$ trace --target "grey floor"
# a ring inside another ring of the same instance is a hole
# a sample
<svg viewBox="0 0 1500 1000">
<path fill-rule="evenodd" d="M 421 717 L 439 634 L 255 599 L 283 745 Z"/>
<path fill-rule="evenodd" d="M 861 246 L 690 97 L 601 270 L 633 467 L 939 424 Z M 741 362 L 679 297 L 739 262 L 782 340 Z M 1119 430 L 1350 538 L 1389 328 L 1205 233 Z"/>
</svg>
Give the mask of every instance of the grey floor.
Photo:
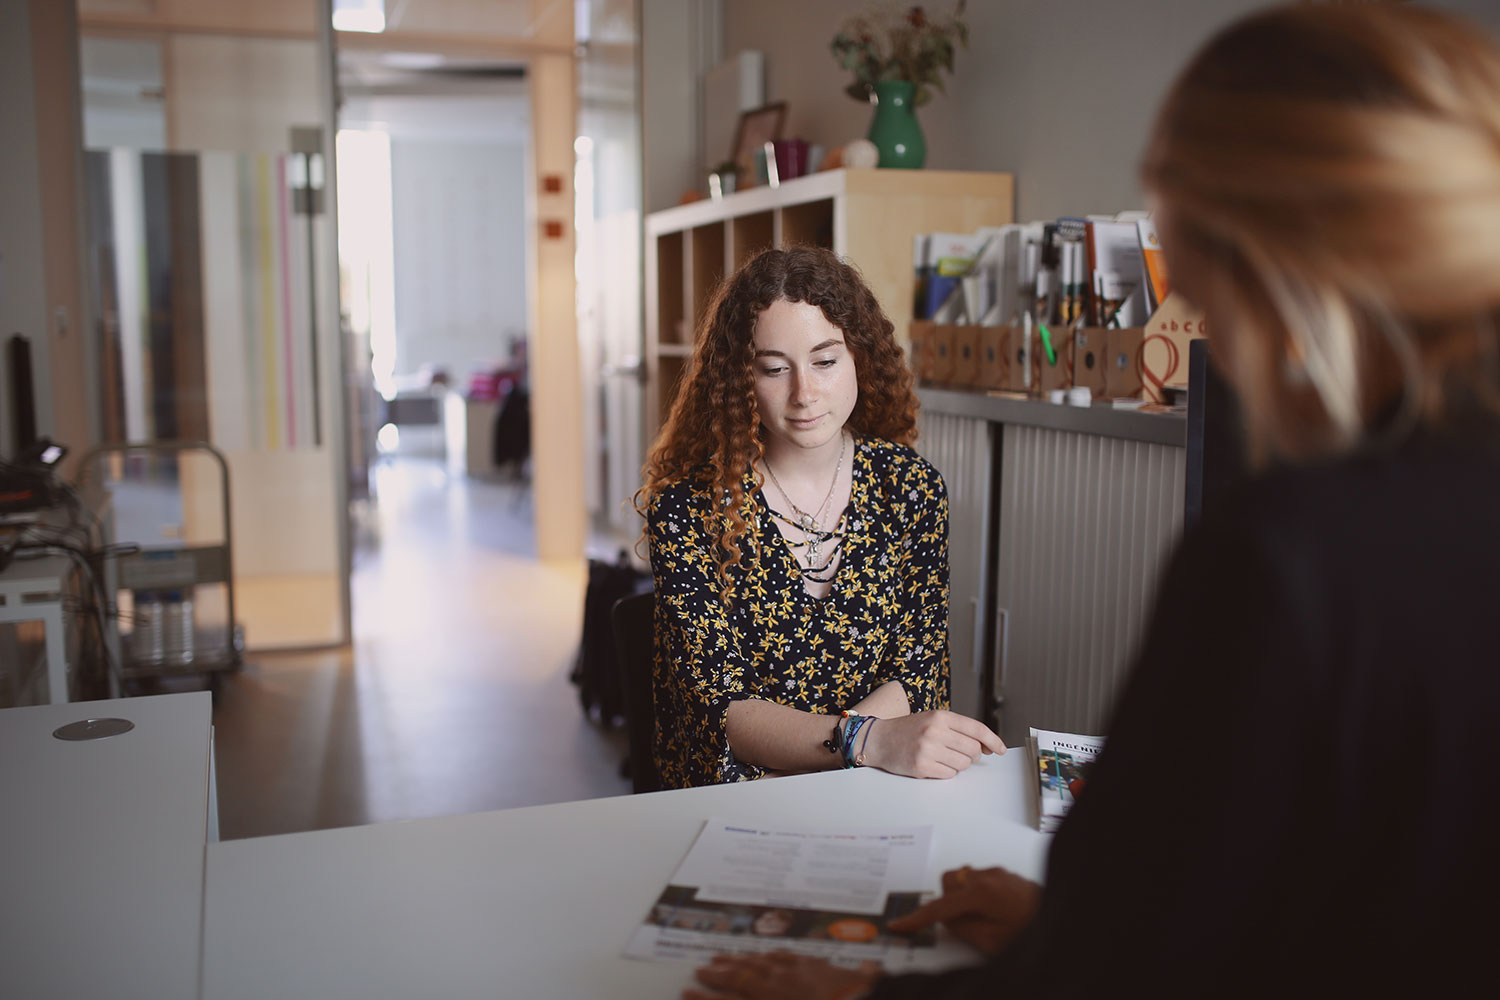
<svg viewBox="0 0 1500 1000">
<path fill-rule="evenodd" d="M 540 562 L 534 555 L 529 494 L 523 486 L 453 477 L 434 459 L 404 457 L 377 468 L 378 505 L 361 524 L 352 581 L 354 621 L 353 647 L 328 652 L 252 656 L 241 671 L 225 678 L 214 712 L 221 837 L 230 839 L 498 809 L 629 793 L 619 770 L 627 736 L 585 719 L 568 676 L 579 637 L 585 567 Z M 607 552 L 610 542 L 595 537 L 590 550 Z"/>
</svg>

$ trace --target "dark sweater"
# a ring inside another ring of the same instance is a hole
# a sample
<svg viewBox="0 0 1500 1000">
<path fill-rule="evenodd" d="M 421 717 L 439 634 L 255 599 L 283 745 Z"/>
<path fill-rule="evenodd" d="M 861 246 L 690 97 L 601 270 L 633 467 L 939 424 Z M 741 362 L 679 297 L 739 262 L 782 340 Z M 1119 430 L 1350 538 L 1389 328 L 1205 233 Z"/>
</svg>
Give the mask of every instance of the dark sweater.
<svg viewBox="0 0 1500 1000">
<path fill-rule="evenodd" d="M 1396 449 L 1274 472 L 1235 492 L 1185 540 L 1164 579 L 1151 625 L 1087 787 L 1055 838 L 1039 916 L 1002 956 L 975 970 L 885 979 L 874 997 L 1050 997 L 1152 993 L 1171 996 L 1390 995 L 1412 986 L 1418 995 L 1438 995 L 1442 985 L 1494 983 L 1500 919 L 1500 438 L 1492 431 L 1460 440 L 1425 436 Z"/>
</svg>

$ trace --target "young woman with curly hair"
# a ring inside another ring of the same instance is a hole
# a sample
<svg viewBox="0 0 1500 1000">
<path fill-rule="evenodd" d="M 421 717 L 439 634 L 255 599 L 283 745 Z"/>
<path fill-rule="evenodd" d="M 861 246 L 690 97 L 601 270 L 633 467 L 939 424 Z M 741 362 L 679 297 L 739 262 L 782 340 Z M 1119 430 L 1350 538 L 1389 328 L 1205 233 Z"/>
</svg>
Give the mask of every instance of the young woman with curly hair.
<svg viewBox="0 0 1500 1000">
<path fill-rule="evenodd" d="M 682 787 L 860 764 L 920 777 L 951 777 L 985 753 L 1005 750 L 997 735 L 977 721 L 948 712 L 948 580 L 946 492 L 939 474 L 913 451 L 916 405 L 911 376 L 888 319 L 855 270 L 826 249 L 800 247 L 763 251 L 723 283 L 710 306 L 672 410 L 646 465 L 638 505 L 645 515 L 656 589 L 656 759 L 664 785 Z"/>
</svg>

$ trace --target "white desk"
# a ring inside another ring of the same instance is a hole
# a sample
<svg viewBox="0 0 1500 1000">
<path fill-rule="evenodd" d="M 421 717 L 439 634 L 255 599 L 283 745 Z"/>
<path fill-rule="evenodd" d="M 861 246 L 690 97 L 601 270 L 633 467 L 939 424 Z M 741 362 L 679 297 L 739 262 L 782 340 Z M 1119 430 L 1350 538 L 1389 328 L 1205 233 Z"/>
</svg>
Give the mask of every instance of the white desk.
<svg viewBox="0 0 1500 1000">
<path fill-rule="evenodd" d="M 0 994 L 16 998 L 130 997 L 189 1000 L 199 995 L 204 844 L 210 833 L 207 803 L 211 802 L 211 696 L 199 692 L 116 701 L 15 708 L 0 711 Z M 77 720 L 104 717 L 128 718 L 136 728 L 121 735 L 89 742 L 65 742 L 52 737 L 54 729 Z"/>
<path fill-rule="evenodd" d="M 1001 865 L 1036 879 L 1042 872 L 1047 840 L 1026 825 L 1024 752 L 986 759 L 952 781 L 917 781 L 870 770 L 842 771 L 724 786 L 212 844 L 207 851 L 204 915 L 204 997 L 210 1000 L 275 997 L 370 998 L 400 997 L 671 998 L 688 983 L 692 966 L 635 961 L 620 957 L 628 939 L 710 816 L 825 826 L 933 823 L 938 871 L 963 864 Z"/>
</svg>

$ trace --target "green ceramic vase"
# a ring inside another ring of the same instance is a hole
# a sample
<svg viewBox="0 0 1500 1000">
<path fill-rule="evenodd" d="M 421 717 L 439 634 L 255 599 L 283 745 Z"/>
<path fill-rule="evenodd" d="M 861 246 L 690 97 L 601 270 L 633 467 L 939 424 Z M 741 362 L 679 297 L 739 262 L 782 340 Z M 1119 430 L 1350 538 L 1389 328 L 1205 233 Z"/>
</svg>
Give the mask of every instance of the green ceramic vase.
<svg viewBox="0 0 1500 1000">
<path fill-rule="evenodd" d="M 916 85 L 903 81 L 888 81 L 874 83 L 875 114 L 867 137 L 879 150 L 879 168 L 921 168 L 925 163 L 926 148 L 924 136 L 914 114 L 913 99 Z"/>
</svg>

